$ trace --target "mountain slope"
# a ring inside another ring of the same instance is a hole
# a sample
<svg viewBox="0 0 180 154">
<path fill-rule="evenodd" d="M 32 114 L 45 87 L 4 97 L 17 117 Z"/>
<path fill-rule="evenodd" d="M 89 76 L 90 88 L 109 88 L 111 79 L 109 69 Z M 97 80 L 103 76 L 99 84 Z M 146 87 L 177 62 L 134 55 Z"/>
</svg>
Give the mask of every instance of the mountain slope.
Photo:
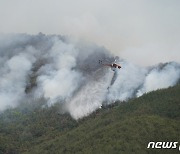
<svg viewBox="0 0 180 154">
<path fill-rule="evenodd" d="M 116 102 L 116 104 L 99 110 L 88 117 L 77 121 L 75 121 L 68 116 L 59 114 L 59 107 L 58 105 L 48 108 L 42 108 L 37 107 L 31 111 L 29 111 L 29 107 L 23 109 L 10 109 L 3 113 L 0 118 L 0 152 L 3 153 L 79 153 L 178 153 L 178 149 L 147 149 L 147 146 L 150 141 L 176 141 L 180 143 L 180 85 L 162 90 L 155 91 L 131 100 L 127 102 Z"/>
</svg>

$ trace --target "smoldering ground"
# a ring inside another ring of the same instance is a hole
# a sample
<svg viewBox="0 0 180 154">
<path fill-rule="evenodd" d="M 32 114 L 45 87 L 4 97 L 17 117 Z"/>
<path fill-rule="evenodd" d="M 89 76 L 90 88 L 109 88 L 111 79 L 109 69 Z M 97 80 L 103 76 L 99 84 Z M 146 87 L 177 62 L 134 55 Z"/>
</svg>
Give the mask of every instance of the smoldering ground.
<svg viewBox="0 0 180 154">
<path fill-rule="evenodd" d="M 118 62 L 122 65 L 121 69 L 114 72 L 109 67 L 104 67 L 97 62 L 106 59 L 107 60 L 113 63 L 114 58 L 113 54 L 104 48 L 91 43 L 73 40 L 67 37 L 56 35 L 45 35 L 41 33 L 37 35 L 18 34 L 0 35 L 0 110 L 2 111 L 10 107 L 15 107 L 22 103 L 31 102 L 38 103 L 39 98 L 49 105 L 52 105 L 56 103 L 61 103 L 63 112 L 68 112 L 74 119 L 78 119 L 88 115 L 102 106 L 104 101 L 107 105 L 118 100 L 125 101 L 133 97 L 138 97 L 150 91 L 175 85 L 180 79 L 180 64 L 175 62 L 171 62 L 150 67 L 143 67 L 137 66 L 120 58 Z"/>
</svg>

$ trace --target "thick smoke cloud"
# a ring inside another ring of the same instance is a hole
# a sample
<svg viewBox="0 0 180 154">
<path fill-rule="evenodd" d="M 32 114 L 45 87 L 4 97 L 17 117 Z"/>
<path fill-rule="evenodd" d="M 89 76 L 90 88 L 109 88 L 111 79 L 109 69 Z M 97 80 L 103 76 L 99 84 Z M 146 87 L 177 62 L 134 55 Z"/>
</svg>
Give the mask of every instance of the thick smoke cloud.
<svg viewBox="0 0 180 154">
<path fill-rule="evenodd" d="M 100 60 L 107 60 L 113 63 L 114 57 L 112 54 L 104 48 L 86 42 L 73 40 L 64 36 L 50 35 L 44 35 L 40 33 L 39 35 L 14 34 L 15 35 L 1 35 L 0 40 L 0 112 L 10 107 L 15 107 L 23 102 L 34 101 L 38 100 L 40 98 L 44 98 L 45 103 L 52 105 L 56 103 L 61 103 L 63 112 L 68 112 L 74 119 L 78 119 L 88 115 L 103 105 L 103 103 L 108 104 L 118 100 L 125 101 L 133 97 L 138 97 L 148 92 L 161 88 L 166 88 L 174 85 L 180 80 L 180 64 L 173 62 L 167 63 L 145 68 L 137 66 L 122 59 L 119 59 L 119 63 L 122 65 L 122 69 L 113 71 L 109 67 L 102 66 L 97 62 Z"/>
<path fill-rule="evenodd" d="M 165 88 L 176 84 L 178 81 L 180 77 L 180 65 L 176 63 L 172 62 L 173 63 L 165 64 L 163 67 L 162 64 L 157 67 L 153 68 L 147 75 L 144 81 L 142 88 L 139 89 L 137 95 L 138 96 L 140 96 L 147 92 L 148 92 L 162 88 Z"/>
<path fill-rule="evenodd" d="M 160 62 L 175 61 L 180 62 L 180 42 L 179 44 L 180 36 L 180 0 L 109 0 L 52 0 L 0 0 L 0 33 L 23 33 L 36 34 L 40 32 L 47 34 L 58 34 L 69 35 L 77 38 L 84 39 L 88 41 L 92 41 L 99 45 L 103 45 L 110 50 L 116 55 L 120 55 L 127 60 L 142 66 L 147 66 L 156 64 Z"/>
</svg>

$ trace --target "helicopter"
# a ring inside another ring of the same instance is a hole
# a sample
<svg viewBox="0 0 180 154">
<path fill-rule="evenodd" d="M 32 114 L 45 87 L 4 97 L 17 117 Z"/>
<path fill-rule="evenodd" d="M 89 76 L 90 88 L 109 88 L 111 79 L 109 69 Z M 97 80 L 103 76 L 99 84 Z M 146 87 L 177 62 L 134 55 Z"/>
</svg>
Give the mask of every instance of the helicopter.
<svg viewBox="0 0 180 154">
<path fill-rule="evenodd" d="M 114 72 L 116 68 L 120 69 L 121 67 L 121 65 L 116 62 L 118 58 L 119 60 L 119 57 L 118 57 L 113 58 L 115 59 L 114 62 L 110 62 L 106 60 L 99 60 L 99 64 L 101 64 L 101 65 L 110 67 Z"/>
</svg>

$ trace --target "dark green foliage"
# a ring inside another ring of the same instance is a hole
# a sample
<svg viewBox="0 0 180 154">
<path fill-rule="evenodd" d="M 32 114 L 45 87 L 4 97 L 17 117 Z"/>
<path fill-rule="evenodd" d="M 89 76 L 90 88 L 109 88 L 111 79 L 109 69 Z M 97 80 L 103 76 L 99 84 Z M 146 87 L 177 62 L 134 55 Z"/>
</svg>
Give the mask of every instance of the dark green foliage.
<svg viewBox="0 0 180 154">
<path fill-rule="evenodd" d="M 147 149 L 148 142 L 153 141 L 176 141 L 180 143 L 180 85 L 177 86 L 162 90 L 155 91 L 142 96 L 142 97 L 133 99 L 127 102 L 118 102 L 114 105 L 98 110 L 89 116 L 78 121 L 73 120 L 69 115 L 63 114 L 65 115 L 59 114 L 60 107 L 57 103 L 55 106 L 41 108 L 40 105 L 33 108 L 28 106 L 19 108 L 6 110 L 3 114 L 0 115 L 0 153 L 49 153 L 106 153 L 139 153 L 137 154 L 146 153 L 178 153 L 178 149 Z"/>
</svg>

